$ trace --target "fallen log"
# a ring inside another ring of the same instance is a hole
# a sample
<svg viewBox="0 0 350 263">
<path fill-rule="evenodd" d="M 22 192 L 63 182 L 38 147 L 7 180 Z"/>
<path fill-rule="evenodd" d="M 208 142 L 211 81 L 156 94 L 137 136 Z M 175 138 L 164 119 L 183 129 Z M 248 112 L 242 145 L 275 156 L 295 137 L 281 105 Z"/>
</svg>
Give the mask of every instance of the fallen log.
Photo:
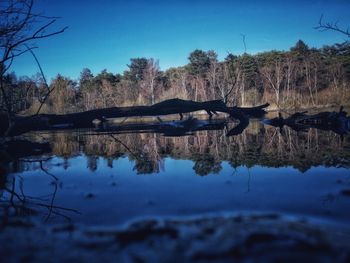
<svg viewBox="0 0 350 263">
<path fill-rule="evenodd" d="M 245 115 L 249 117 L 261 118 L 262 117 L 267 113 L 265 109 L 266 108 L 269 106 L 269 103 L 265 103 L 265 104 L 259 106 L 251 107 L 232 107 L 228 109 L 232 112 L 239 111 L 243 113 Z"/>
<path fill-rule="evenodd" d="M 187 100 L 175 99 L 171 99 L 149 106 L 117 107 L 92 110 L 83 112 L 60 115 L 52 114 L 43 114 L 27 117 L 16 117 L 10 130 L 6 133 L 11 136 L 27 132 L 33 130 L 61 129 L 64 128 L 89 128 L 94 126 L 94 122 L 104 122 L 108 119 L 112 118 L 131 117 L 162 116 L 162 115 L 179 114 L 181 119 L 183 118 L 183 114 L 203 110 L 207 112 L 210 118 L 218 112 L 226 113 L 235 118 L 241 121 L 245 121 L 250 115 L 259 114 L 269 105 L 267 104 L 251 108 L 227 107 L 221 100 L 217 100 L 202 102 L 198 102 Z"/>
</svg>

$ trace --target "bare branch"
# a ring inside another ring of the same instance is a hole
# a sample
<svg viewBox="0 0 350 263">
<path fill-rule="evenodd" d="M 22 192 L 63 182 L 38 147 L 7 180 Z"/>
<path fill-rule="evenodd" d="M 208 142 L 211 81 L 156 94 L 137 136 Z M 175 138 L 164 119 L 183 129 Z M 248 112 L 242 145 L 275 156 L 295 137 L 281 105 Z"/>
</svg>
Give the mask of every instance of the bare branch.
<svg viewBox="0 0 350 263">
<path fill-rule="evenodd" d="M 48 89 L 49 89 L 49 86 L 48 86 L 46 78 L 43 72 L 43 70 L 39 61 L 37 57 L 33 51 L 34 48 L 30 48 L 26 45 L 25 45 L 27 49 L 26 51 L 29 51 L 35 60 L 39 69 L 45 84 Z"/>
<path fill-rule="evenodd" d="M 30 48 L 25 49 L 27 50 L 20 51 L 20 52 L 15 54 L 15 53 L 12 52 L 12 55 L 8 57 L 8 60 L 10 60 L 10 62 L 8 66 L 6 67 L 5 68 L 4 73 L 7 72 L 13 62 L 14 58 L 15 58 L 24 54 L 25 53 L 32 51 L 32 50 L 38 48 L 36 47 L 32 47 Z"/>
<path fill-rule="evenodd" d="M 46 100 L 52 91 L 48 85 L 41 66 L 33 51 L 37 47 L 29 47 L 33 41 L 46 38 L 63 33 L 68 27 L 64 27 L 57 30 L 49 30 L 56 21 L 57 21 L 58 17 L 45 16 L 41 13 L 35 13 L 33 8 L 34 4 L 34 0 L 6 0 L 0 2 L 0 55 L 0 89 L 7 108 L 7 111 L 10 115 L 13 114 L 10 99 L 4 87 L 4 80 L 5 74 L 11 67 L 14 59 L 30 51 L 38 66 L 48 91 L 36 114 L 38 114 Z"/>
<path fill-rule="evenodd" d="M 348 37 L 350 37 L 350 33 L 349 28 L 345 29 L 340 28 L 338 25 L 338 21 L 334 22 L 335 23 L 329 22 L 324 22 L 323 19 L 323 15 L 321 15 L 318 24 L 319 25 L 313 28 L 316 29 L 322 32 L 325 31 L 331 30 L 334 31 L 341 33 L 347 36 Z"/>
<path fill-rule="evenodd" d="M 52 21 L 48 24 L 44 26 L 38 30 L 31 36 L 23 39 L 15 43 L 8 47 L 8 52 L 7 50 L 6 54 L 2 60 L 1 59 L 0 64 L 4 63 L 9 60 L 9 56 L 7 53 L 11 53 L 12 50 L 21 45 L 34 40 L 46 38 L 63 33 L 69 27 L 64 27 L 63 29 L 51 33 L 38 35 L 41 32 L 55 21 L 56 20 Z"/>
</svg>

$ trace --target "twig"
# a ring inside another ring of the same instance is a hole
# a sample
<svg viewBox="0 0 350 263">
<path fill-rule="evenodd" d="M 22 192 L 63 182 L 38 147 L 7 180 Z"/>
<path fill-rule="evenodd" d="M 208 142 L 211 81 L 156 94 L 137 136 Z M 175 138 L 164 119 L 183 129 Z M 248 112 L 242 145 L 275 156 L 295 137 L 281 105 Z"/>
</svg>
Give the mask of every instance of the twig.
<svg viewBox="0 0 350 263">
<path fill-rule="evenodd" d="M 52 92 L 54 90 L 55 86 L 54 87 L 50 89 L 50 88 L 48 84 L 44 73 L 40 63 L 37 57 L 33 51 L 33 49 L 30 49 L 25 43 L 25 47 L 27 48 L 27 51 L 29 51 L 35 60 L 38 67 L 40 71 L 42 77 L 44 81 L 44 83 L 48 91 L 44 97 L 44 99 L 40 101 L 40 105 L 37 111 L 34 115 L 34 116 L 38 115 L 40 111 L 45 103 L 47 99 Z"/>
</svg>

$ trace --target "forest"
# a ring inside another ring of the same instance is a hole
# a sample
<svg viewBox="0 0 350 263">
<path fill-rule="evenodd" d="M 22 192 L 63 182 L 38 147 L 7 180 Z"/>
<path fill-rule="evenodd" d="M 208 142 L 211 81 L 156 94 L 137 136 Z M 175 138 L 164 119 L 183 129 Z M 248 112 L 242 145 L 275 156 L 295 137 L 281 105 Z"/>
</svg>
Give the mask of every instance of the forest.
<svg viewBox="0 0 350 263">
<path fill-rule="evenodd" d="M 87 68 L 82 69 L 79 79 L 74 80 L 59 74 L 47 84 L 44 75 L 39 73 L 32 77 L 19 77 L 14 73 L 8 73 L 3 78 L 3 85 L 4 91 L 0 95 L 0 109 L 14 113 L 28 115 L 38 113 L 46 113 L 65 114 L 101 108 L 125 106 L 150 105 L 167 99 L 176 98 L 197 101 L 204 101 L 222 99 L 228 106 L 252 106 L 268 102 L 272 110 L 324 107 L 349 104 L 350 98 L 350 42 L 346 42 L 316 49 L 299 40 L 289 51 L 272 51 L 253 54 L 244 53 L 240 55 L 236 55 L 229 53 L 223 61 L 218 61 L 218 55 L 214 50 L 205 51 L 197 49 L 189 54 L 187 65 L 171 68 L 164 71 L 160 69 L 158 60 L 144 57 L 130 59 L 127 69 L 123 74 L 109 72 L 105 69 L 95 75 Z"/>
</svg>

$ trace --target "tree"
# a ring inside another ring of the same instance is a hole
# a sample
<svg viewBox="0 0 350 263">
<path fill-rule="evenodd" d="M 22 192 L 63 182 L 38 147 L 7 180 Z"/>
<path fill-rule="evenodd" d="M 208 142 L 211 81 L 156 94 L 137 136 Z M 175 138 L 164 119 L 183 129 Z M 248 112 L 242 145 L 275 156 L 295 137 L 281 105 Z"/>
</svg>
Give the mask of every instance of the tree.
<svg viewBox="0 0 350 263">
<path fill-rule="evenodd" d="M 189 99 L 187 88 L 188 72 L 185 67 L 180 67 L 176 68 L 171 68 L 169 69 L 164 73 L 166 77 L 167 81 L 166 83 L 167 89 L 170 94 L 170 96 L 179 98 L 184 99 Z"/>
<path fill-rule="evenodd" d="M 104 80 L 108 81 L 110 84 L 114 85 L 121 80 L 120 79 L 119 74 L 115 75 L 112 73 L 107 71 L 107 69 L 103 69 L 96 77 L 96 81 L 100 83 Z"/>
<path fill-rule="evenodd" d="M 188 58 L 190 62 L 187 68 L 189 72 L 192 76 L 191 84 L 193 91 L 194 92 L 193 97 L 195 101 L 200 100 L 206 100 L 208 95 L 206 91 L 207 89 L 207 81 L 206 77 L 208 72 L 210 68 L 210 59 L 209 55 L 213 58 L 213 54 L 208 55 L 208 53 L 198 49 L 190 53 L 190 54 Z"/>
<path fill-rule="evenodd" d="M 60 75 L 59 75 L 52 81 L 51 86 L 51 88 L 53 91 L 48 101 L 52 112 L 55 113 L 59 114 L 63 114 L 71 112 L 73 107 L 75 106 L 75 83 L 71 80 L 67 78 Z"/>
<path fill-rule="evenodd" d="M 295 45 L 294 47 L 290 48 L 290 50 L 293 54 L 294 53 L 301 59 L 309 54 L 310 49 L 309 48 L 302 40 L 298 40 Z"/>
<path fill-rule="evenodd" d="M 219 65 L 218 56 L 216 52 L 212 50 L 211 50 L 207 52 L 207 56 L 209 57 L 210 65 L 208 72 L 209 89 L 207 89 L 207 98 L 214 99 L 215 95 L 215 90 L 217 89 L 218 85 L 218 77 Z"/>
<path fill-rule="evenodd" d="M 271 64 L 267 64 L 267 65 L 261 68 L 261 72 L 264 78 L 266 78 L 269 87 L 274 91 L 276 99 L 276 104 L 279 110 L 280 108 L 280 96 L 282 88 L 282 82 L 284 78 L 283 69 L 283 62 L 282 58 L 277 57 Z"/>
<path fill-rule="evenodd" d="M 246 53 L 243 54 L 243 55 L 238 58 L 238 67 L 240 68 L 241 72 L 241 79 L 239 89 L 241 97 L 241 105 L 245 105 L 246 101 L 246 91 L 252 88 L 259 88 L 258 81 L 259 74 L 258 70 L 258 66 L 255 57 Z"/>
<path fill-rule="evenodd" d="M 94 79 L 94 77 L 90 69 L 86 68 L 84 68 L 80 74 L 79 83 L 80 89 L 82 89 L 89 88 Z"/>
<path fill-rule="evenodd" d="M 241 77 L 241 70 L 238 64 L 238 57 L 230 53 L 226 57 L 224 62 L 219 68 L 219 75 L 217 83 L 218 83 L 217 87 L 218 89 L 220 98 L 227 104 L 237 104 L 238 91 L 237 84 Z"/>
<path fill-rule="evenodd" d="M 126 78 L 132 81 L 136 82 L 142 80 L 143 80 L 144 75 L 144 72 L 148 65 L 148 60 L 145 58 L 134 58 L 130 59 L 131 63 L 128 65 L 129 71 L 126 71 L 124 74 Z"/>
<path fill-rule="evenodd" d="M 57 30 L 50 30 L 53 24 L 57 21 L 57 17 L 49 17 L 33 11 L 34 0 L 2 0 L 0 4 L 0 89 L 6 108 L 6 110 L 10 124 L 14 114 L 14 110 L 9 97 L 9 91 L 6 92 L 4 85 L 4 79 L 6 74 L 9 70 L 15 58 L 20 56 L 25 53 L 30 52 L 32 53 L 40 68 L 41 73 L 42 70 L 38 61 L 33 52 L 33 49 L 37 48 L 34 41 L 47 38 L 64 32 L 67 28 L 67 27 Z M 44 97 L 47 98 L 50 92 L 48 90 L 48 95 Z"/>
<path fill-rule="evenodd" d="M 0 59 L 1 70 L 2 76 L 9 69 L 14 59 L 24 53 L 36 48 L 34 45 L 29 45 L 35 40 L 46 38 L 64 32 L 67 27 L 57 31 L 48 32 L 49 27 L 56 22 L 57 18 L 55 17 L 50 17 L 35 13 L 33 11 L 34 0 L 3 0 L 1 4 L 0 17 L 0 49 L 2 55 Z"/>
<path fill-rule="evenodd" d="M 211 173 L 216 174 L 217 174 L 222 170 L 221 161 L 216 159 L 215 158 L 215 157 L 210 154 L 204 154 L 206 155 L 201 155 L 196 158 L 193 168 L 197 175 L 201 176 L 205 176 Z"/>
<path fill-rule="evenodd" d="M 90 69 L 86 68 L 84 68 L 80 74 L 79 83 L 79 97 L 81 101 L 81 105 L 80 107 L 86 110 L 90 110 L 94 108 L 95 108 L 95 100 L 97 96 L 97 84 L 92 73 Z"/>
<path fill-rule="evenodd" d="M 197 49 L 191 53 L 190 54 L 188 58 L 190 62 L 188 69 L 189 69 L 190 73 L 191 73 L 195 75 L 201 75 L 206 74 L 210 67 L 210 58 L 206 52 Z"/>
<path fill-rule="evenodd" d="M 143 76 L 142 90 L 145 97 L 149 98 L 152 105 L 155 103 L 155 99 L 157 86 L 157 79 L 159 76 L 160 71 L 159 66 L 159 62 L 151 58 L 152 59 L 148 59 L 147 67 L 144 69 Z"/>
<path fill-rule="evenodd" d="M 309 54 L 309 56 L 305 58 L 304 65 L 305 75 L 306 85 L 308 89 L 311 102 L 313 106 L 317 104 L 318 96 L 318 84 L 319 80 L 318 67 L 322 65 L 319 61 L 320 59 L 317 53 L 318 52 L 314 52 Z"/>
</svg>

